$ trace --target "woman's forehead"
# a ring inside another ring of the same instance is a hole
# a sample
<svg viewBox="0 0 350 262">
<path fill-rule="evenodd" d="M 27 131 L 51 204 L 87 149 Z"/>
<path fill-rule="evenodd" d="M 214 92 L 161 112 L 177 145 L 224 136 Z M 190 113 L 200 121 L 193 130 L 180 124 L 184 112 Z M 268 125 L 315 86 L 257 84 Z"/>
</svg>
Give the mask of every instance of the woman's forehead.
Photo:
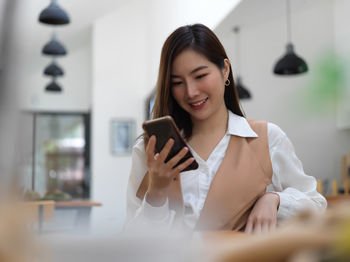
<svg viewBox="0 0 350 262">
<path fill-rule="evenodd" d="M 190 72 L 198 67 L 209 67 L 211 63 L 206 57 L 198 52 L 191 49 L 187 49 L 183 51 L 180 54 L 174 58 L 172 65 L 172 74 L 175 74 L 183 72 Z"/>
</svg>

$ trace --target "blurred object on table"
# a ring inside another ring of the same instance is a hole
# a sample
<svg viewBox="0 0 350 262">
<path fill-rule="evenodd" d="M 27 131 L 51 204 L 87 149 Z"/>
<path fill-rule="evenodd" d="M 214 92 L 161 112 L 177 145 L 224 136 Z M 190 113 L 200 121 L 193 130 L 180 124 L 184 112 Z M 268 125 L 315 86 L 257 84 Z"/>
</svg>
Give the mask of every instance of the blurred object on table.
<svg viewBox="0 0 350 262">
<path fill-rule="evenodd" d="M 37 201 L 41 200 L 41 195 L 37 192 L 30 189 L 25 192 L 23 197 L 25 201 Z"/>
<path fill-rule="evenodd" d="M 346 154 L 342 157 L 342 180 L 344 188 L 344 192 L 345 194 L 349 194 L 350 178 L 350 152 Z"/>
<path fill-rule="evenodd" d="M 72 198 L 69 194 L 62 191 L 58 189 L 53 189 L 49 191 L 48 191 L 42 199 L 43 200 L 63 201 L 68 201 L 72 199 Z"/>
</svg>

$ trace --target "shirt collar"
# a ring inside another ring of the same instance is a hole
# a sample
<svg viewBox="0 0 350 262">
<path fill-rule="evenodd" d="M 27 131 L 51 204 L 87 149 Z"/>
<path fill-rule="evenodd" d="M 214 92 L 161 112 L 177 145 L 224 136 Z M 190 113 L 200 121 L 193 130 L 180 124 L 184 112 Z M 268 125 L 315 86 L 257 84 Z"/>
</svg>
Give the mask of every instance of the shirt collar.
<svg viewBox="0 0 350 262">
<path fill-rule="evenodd" d="M 229 114 L 228 121 L 228 126 L 226 134 L 239 136 L 242 137 L 258 137 L 258 135 L 253 131 L 245 117 L 243 117 L 235 114 L 229 110 L 228 109 Z"/>
</svg>

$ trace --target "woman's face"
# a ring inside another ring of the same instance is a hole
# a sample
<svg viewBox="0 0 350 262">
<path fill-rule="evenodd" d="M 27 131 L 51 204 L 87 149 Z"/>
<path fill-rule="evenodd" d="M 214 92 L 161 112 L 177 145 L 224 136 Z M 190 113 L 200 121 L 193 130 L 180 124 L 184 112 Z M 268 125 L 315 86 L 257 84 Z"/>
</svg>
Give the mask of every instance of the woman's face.
<svg viewBox="0 0 350 262">
<path fill-rule="evenodd" d="M 190 49 L 187 49 L 180 53 L 174 60 L 172 65 L 171 80 L 171 89 L 173 97 L 184 110 L 190 114 L 192 120 L 204 120 L 217 115 L 227 110 L 224 100 L 225 82 L 229 74 L 229 63 L 228 59 L 225 59 L 225 65 L 223 69 L 219 69 L 215 64 L 211 62 L 204 56 Z"/>
</svg>

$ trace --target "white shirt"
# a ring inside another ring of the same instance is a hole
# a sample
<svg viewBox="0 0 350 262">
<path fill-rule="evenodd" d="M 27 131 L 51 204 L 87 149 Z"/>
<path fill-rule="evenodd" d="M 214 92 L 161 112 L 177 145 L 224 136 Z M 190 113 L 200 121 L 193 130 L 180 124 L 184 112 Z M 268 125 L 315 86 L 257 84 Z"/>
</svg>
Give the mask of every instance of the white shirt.
<svg viewBox="0 0 350 262">
<path fill-rule="evenodd" d="M 270 156 L 273 170 L 272 182 L 267 188 L 267 192 L 274 192 L 280 195 L 280 203 L 278 211 L 278 220 L 288 218 L 305 209 L 311 209 L 324 210 L 327 204 L 325 198 L 316 191 L 316 181 L 314 177 L 306 175 L 303 169 L 302 164 L 296 155 L 292 144 L 284 132 L 276 124 L 268 123 L 268 140 Z M 205 161 L 189 146 L 191 151 L 199 165 L 199 169 L 181 173 L 181 183 L 185 208 L 184 223 L 192 230 L 195 226 L 203 206 L 212 181 L 225 155 L 231 135 L 243 137 L 259 137 L 252 129 L 245 118 L 228 111 L 229 115 L 227 132 L 211 153 L 208 159 Z M 132 167 L 129 179 L 127 195 L 127 228 L 139 225 L 147 226 L 156 225 L 163 228 L 170 228 L 176 211 L 169 210 L 168 200 L 162 207 L 154 207 L 147 203 L 146 197 L 142 200 L 136 197 L 136 193 L 147 170 L 146 163 L 146 158 L 143 139 L 139 139 L 133 148 L 132 159 Z"/>
</svg>

